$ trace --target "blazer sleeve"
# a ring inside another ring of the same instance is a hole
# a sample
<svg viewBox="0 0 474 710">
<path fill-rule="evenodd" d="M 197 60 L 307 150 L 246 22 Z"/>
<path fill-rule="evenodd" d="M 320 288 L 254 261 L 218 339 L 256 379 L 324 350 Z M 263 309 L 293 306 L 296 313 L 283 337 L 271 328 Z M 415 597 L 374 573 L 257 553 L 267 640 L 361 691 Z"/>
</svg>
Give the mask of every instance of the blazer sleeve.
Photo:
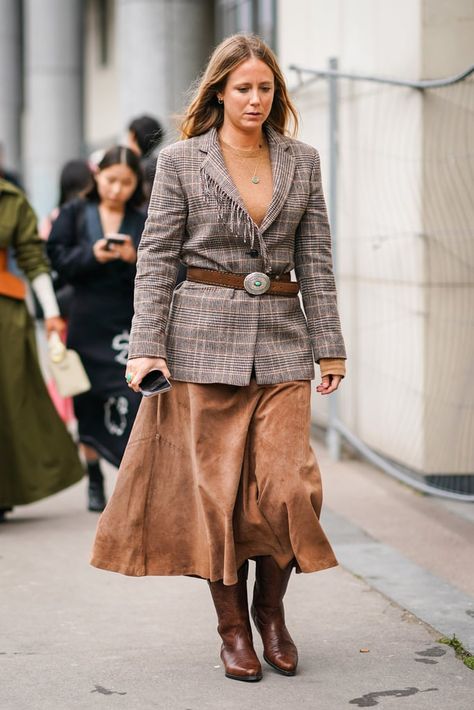
<svg viewBox="0 0 474 710">
<path fill-rule="evenodd" d="M 166 326 L 180 262 L 179 258 L 185 234 L 188 210 L 186 200 L 172 156 L 168 150 L 164 149 L 160 152 L 145 226 L 138 250 L 137 271 L 135 282 L 134 307 L 135 311 L 131 328 L 129 359 L 141 357 L 161 357 L 166 359 Z"/>
<path fill-rule="evenodd" d="M 299 283 L 315 360 L 317 363 L 322 358 L 347 358 L 339 319 L 335 281 L 333 272 L 330 230 L 322 185 L 319 154 L 316 150 L 311 176 L 311 186 L 310 195 L 306 211 L 297 229 L 295 248 L 295 272 Z"/>
<path fill-rule="evenodd" d="M 37 225 L 36 215 L 25 197 L 23 195 L 18 196 L 19 204 L 17 215 L 17 222 L 12 244 L 18 265 L 31 282 L 38 276 L 44 273 L 50 273 L 49 265 L 45 256 L 44 243 L 39 236 Z"/>
<path fill-rule="evenodd" d="M 47 243 L 47 252 L 54 269 L 64 282 L 74 284 L 90 274 L 100 271 L 100 265 L 95 258 L 93 251 L 93 245 L 87 241 L 80 239 L 80 220 L 79 216 L 84 207 L 81 203 L 72 202 L 62 208 L 54 222 Z"/>
</svg>

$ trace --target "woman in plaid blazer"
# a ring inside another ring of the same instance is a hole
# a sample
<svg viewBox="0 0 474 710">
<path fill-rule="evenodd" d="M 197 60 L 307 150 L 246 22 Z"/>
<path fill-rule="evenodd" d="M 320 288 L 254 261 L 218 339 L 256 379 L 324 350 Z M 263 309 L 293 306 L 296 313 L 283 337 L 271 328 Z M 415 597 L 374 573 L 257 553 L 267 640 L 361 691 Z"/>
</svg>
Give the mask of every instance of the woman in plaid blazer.
<svg viewBox="0 0 474 710">
<path fill-rule="evenodd" d="M 183 122 L 183 139 L 160 153 L 147 220 L 139 251 L 127 381 L 136 392 L 145 374 L 157 369 L 172 379 L 172 389 L 159 397 L 144 398 L 121 466 L 115 491 L 99 523 L 92 560 L 94 566 L 131 575 L 189 575 L 207 578 L 216 610 L 227 678 L 257 682 L 263 674 L 253 646 L 247 598 L 248 559 L 256 560 L 256 576 L 251 613 L 263 641 L 265 661 L 283 675 L 295 675 L 298 653 L 285 625 L 282 602 L 292 569 L 309 573 L 338 564 L 319 522 L 322 498 L 320 473 L 309 440 L 310 414 L 310 384 L 317 361 L 323 378 L 316 389 L 322 396 L 336 390 L 344 374 L 345 350 L 339 322 L 331 256 L 331 239 L 323 194 L 318 151 L 286 135 L 288 123 L 297 117 L 274 54 L 258 37 L 235 34 L 216 48 Z M 173 292 L 180 259 L 188 266 L 188 279 Z M 298 282 L 289 282 L 293 268 Z M 301 289 L 304 314 L 297 296 Z"/>
</svg>

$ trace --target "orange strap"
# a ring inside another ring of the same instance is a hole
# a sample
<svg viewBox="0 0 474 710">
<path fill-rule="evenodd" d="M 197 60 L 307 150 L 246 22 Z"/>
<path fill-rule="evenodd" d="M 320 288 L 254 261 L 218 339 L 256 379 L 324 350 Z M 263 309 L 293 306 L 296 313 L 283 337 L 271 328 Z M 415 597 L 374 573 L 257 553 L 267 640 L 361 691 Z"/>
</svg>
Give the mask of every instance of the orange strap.
<svg viewBox="0 0 474 710">
<path fill-rule="evenodd" d="M 4 296 L 18 300 L 24 300 L 26 295 L 26 286 L 22 279 L 10 273 L 7 269 L 7 254 L 6 249 L 0 249 L 0 296 Z"/>
</svg>

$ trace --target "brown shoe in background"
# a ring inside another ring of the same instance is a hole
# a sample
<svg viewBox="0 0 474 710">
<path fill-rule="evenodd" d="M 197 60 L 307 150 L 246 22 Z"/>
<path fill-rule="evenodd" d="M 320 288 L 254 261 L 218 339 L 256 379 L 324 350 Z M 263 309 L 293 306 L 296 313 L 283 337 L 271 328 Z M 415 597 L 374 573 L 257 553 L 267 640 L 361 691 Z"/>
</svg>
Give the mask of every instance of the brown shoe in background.
<svg viewBox="0 0 474 710">
<path fill-rule="evenodd" d="M 295 676 L 298 660 L 298 654 L 297 649 L 286 627 L 283 603 L 283 598 L 285 594 L 293 566 L 292 563 L 282 570 L 271 556 L 256 557 L 256 580 L 254 590 L 252 609 L 252 616 L 263 641 L 265 661 L 278 672 L 287 676 Z"/>
<path fill-rule="evenodd" d="M 236 585 L 225 586 L 221 580 L 214 582 L 208 582 L 216 610 L 218 619 L 218 632 L 222 638 L 221 657 L 225 667 L 225 676 L 231 679 L 249 682 L 261 681 L 262 675 L 261 665 L 254 650 L 248 608 L 247 587 L 248 561 L 238 570 L 238 581 Z"/>
</svg>

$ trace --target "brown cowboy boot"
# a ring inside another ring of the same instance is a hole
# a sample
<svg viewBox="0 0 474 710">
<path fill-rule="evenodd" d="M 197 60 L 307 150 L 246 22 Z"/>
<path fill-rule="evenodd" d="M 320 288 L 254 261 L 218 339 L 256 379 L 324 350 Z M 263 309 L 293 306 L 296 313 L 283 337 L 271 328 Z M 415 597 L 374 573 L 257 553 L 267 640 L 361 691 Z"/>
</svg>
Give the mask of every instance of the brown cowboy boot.
<svg viewBox="0 0 474 710">
<path fill-rule="evenodd" d="M 271 556 L 258 556 L 256 560 L 256 578 L 254 590 L 252 609 L 252 616 L 263 641 L 265 661 L 278 672 L 287 676 L 295 676 L 298 660 L 298 653 L 295 645 L 286 627 L 283 603 L 283 598 L 286 591 L 293 564 L 291 562 L 283 571 Z"/>
<path fill-rule="evenodd" d="M 231 679 L 252 682 L 262 680 L 262 669 L 253 647 L 252 636 L 248 610 L 247 587 L 248 561 L 238 570 L 238 581 L 236 585 L 225 586 L 222 580 L 214 582 L 208 582 L 216 610 L 218 619 L 218 632 L 222 638 L 221 657 L 225 667 L 225 676 Z"/>
</svg>

